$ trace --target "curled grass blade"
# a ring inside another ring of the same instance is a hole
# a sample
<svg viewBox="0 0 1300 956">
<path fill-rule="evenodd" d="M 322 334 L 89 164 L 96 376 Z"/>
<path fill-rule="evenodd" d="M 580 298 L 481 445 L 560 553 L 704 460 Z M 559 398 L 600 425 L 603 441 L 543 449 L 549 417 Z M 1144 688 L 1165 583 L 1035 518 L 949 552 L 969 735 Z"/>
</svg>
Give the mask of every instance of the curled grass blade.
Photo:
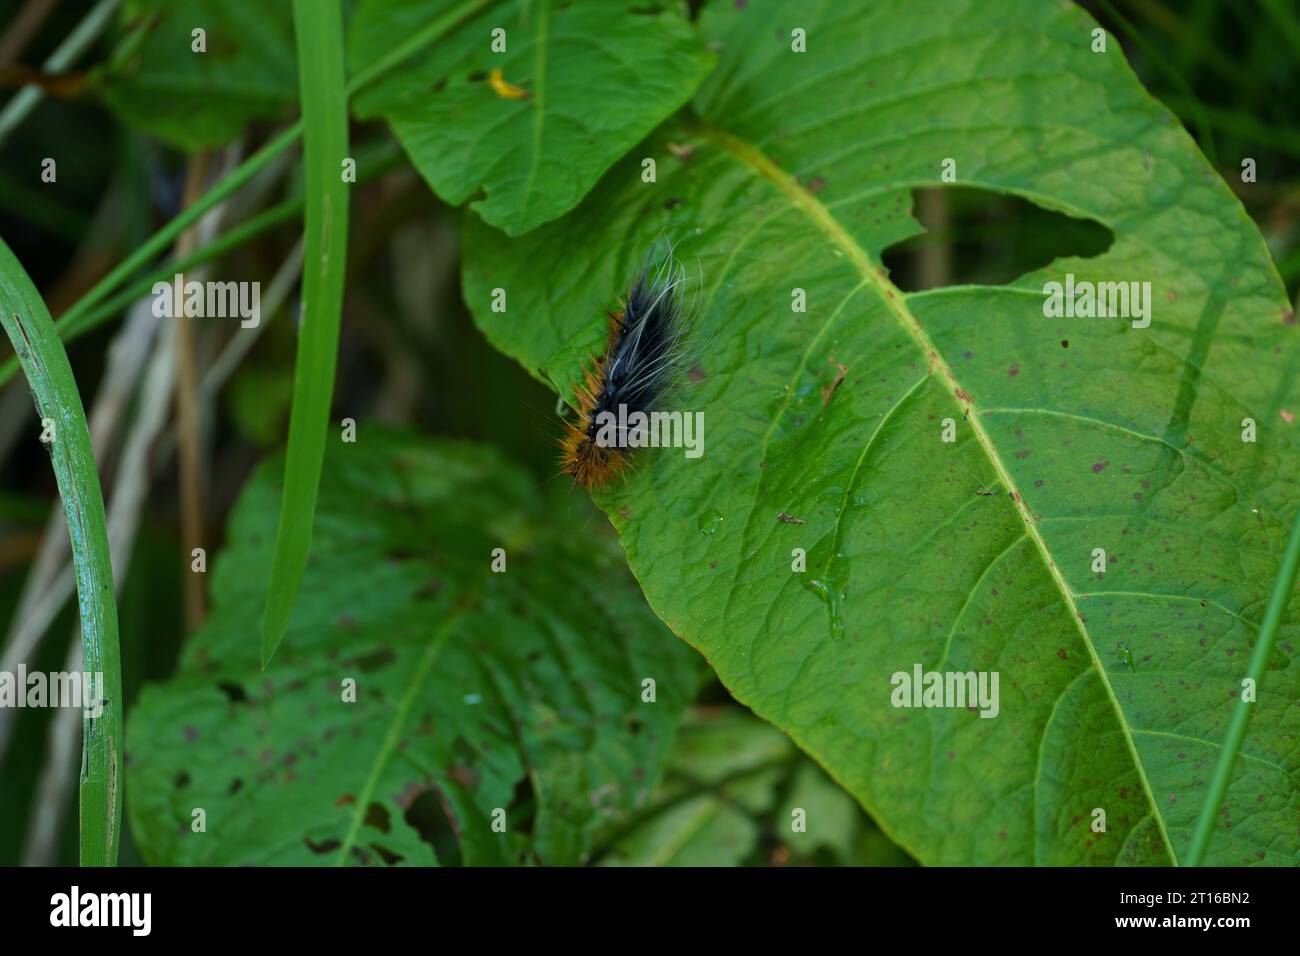
<svg viewBox="0 0 1300 956">
<path fill-rule="evenodd" d="M 86 418 L 73 373 L 46 306 L 25 271 L 6 244 L 0 241 L 0 316 L 34 396 L 43 432 L 52 429 L 53 438 L 47 445 L 66 513 L 78 589 L 83 649 L 83 671 L 96 676 L 94 684 L 83 689 L 89 702 L 103 702 L 96 717 L 84 717 L 83 755 L 80 782 L 80 861 L 83 866 L 114 865 L 117 855 L 122 802 L 120 782 L 123 778 L 123 708 L 116 607 L 103 499 Z"/>
</svg>

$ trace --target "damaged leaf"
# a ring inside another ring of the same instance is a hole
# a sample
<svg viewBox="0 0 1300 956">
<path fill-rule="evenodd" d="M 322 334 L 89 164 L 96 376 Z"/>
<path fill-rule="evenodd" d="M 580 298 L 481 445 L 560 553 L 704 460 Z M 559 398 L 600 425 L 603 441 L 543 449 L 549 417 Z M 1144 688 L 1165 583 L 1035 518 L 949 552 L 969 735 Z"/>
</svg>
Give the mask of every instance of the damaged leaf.
<svg viewBox="0 0 1300 956">
<path fill-rule="evenodd" d="M 285 643 L 267 671 L 260 670 L 256 637 L 280 494 L 281 463 L 266 461 L 248 484 L 230 520 L 225 550 L 213 570 L 213 615 L 187 647 L 177 676 L 144 692 L 129 722 L 128 805 L 135 837 L 150 864 L 240 865 L 581 863 L 598 833 L 649 799 L 696 684 L 699 660 L 658 624 L 604 535 L 590 532 L 590 517 L 543 506 L 533 479 L 495 453 L 466 443 L 399 437 L 368 427 L 362 444 L 331 443 L 323 472 L 312 553 Z M 655 680 L 655 702 L 641 700 L 646 679 Z M 203 808 L 206 832 L 194 832 L 195 808 Z M 504 549 L 504 573 L 491 570 L 497 548 Z"/>
</svg>

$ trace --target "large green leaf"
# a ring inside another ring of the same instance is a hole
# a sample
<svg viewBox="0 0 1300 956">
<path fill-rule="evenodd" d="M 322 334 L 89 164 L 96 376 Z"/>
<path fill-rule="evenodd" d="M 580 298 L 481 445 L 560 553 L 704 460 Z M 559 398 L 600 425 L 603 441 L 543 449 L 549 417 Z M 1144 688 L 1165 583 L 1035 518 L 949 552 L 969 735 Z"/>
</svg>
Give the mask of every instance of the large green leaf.
<svg viewBox="0 0 1300 956">
<path fill-rule="evenodd" d="M 1183 853 L 1236 696 L 1297 501 L 1297 330 L 1259 232 L 1177 122 L 1140 87 L 1115 41 L 1092 53 L 1094 22 L 1072 5 L 1026 1 L 897 3 L 710 3 L 701 16 L 704 35 L 721 50 L 719 67 L 694 102 L 695 116 L 668 127 L 607 175 L 575 213 L 514 242 L 468 217 L 464 294 L 490 339 L 570 399 L 581 365 L 602 347 L 604 314 L 661 230 L 701 281 L 692 338 L 697 363 L 674 406 L 705 413 L 706 453 L 690 461 L 677 449 L 645 449 L 626 484 L 600 495 L 653 609 L 706 657 L 738 699 L 785 730 L 873 812 L 885 831 L 924 863 L 1167 864 Z M 1007 193 L 1111 229 L 1114 243 L 1094 259 L 1064 258 L 1005 287 L 961 286 L 905 295 L 879 264 L 883 249 L 920 230 L 910 215 L 910 188 L 939 185 L 943 159 L 955 158 L 958 184 Z M 1290 864 L 1300 861 L 1300 705 L 1294 600 L 1207 861 Z M 1043 284 L 1069 273 L 1081 281 L 1151 281 L 1154 319 L 1146 329 L 1121 319 L 1045 318 Z M 969 709 L 894 708 L 892 674 L 924 670 L 999 672 L 1000 713 L 990 720 Z M 658 183 L 642 184 L 633 174 L 637 153 L 660 156 Z M 489 310 L 494 287 L 508 290 L 508 313 Z M 791 312 L 793 289 L 806 289 L 808 312 Z M 806 30 L 807 53 L 791 52 L 793 29 Z M 794 548 L 807 550 L 807 572 L 791 571 Z M 1257 422 L 1258 442 L 1242 442 L 1244 418 Z M 1096 547 L 1109 555 L 1105 574 L 1091 572 Z M 945 418 L 956 424 L 956 442 L 940 441 Z"/>
<path fill-rule="evenodd" d="M 129 724 L 129 810 L 135 837 L 150 862 L 176 864 L 436 863 L 579 862 L 589 853 L 594 835 L 649 799 L 697 680 L 692 654 L 655 621 L 618 558 L 617 546 L 578 518 L 563 522 L 539 500 L 532 480 L 497 455 L 474 446 L 384 435 L 364 425 L 355 444 L 333 444 L 322 477 L 311 557 L 285 643 L 269 668 L 261 672 L 256 638 L 280 497 L 280 462 L 265 463 L 246 489 L 228 527 L 228 547 L 215 569 L 213 615 L 188 646 L 178 676 L 143 693 Z M 507 553 L 505 573 L 491 571 L 493 548 Z M 356 680 L 356 703 L 343 703 L 341 685 Z M 506 833 L 492 830 L 494 809 L 505 809 Z M 642 681 L 656 680 L 656 701 L 644 703 Z M 197 808 L 206 811 L 206 833 L 192 830 Z"/>
<path fill-rule="evenodd" d="M 95 77 L 106 103 L 131 125 L 190 150 L 226 143 L 240 135 L 250 120 L 276 117 L 289 112 L 296 100 L 297 82 L 291 4 L 258 0 L 131 0 L 124 8 L 125 37 L 111 63 Z M 205 52 L 195 52 L 194 30 L 205 30 Z"/>
<path fill-rule="evenodd" d="M 498 3 L 459 28 L 424 55 L 393 71 L 357 96 L 354 109 L 362 116 L 382 116 L 389 121 L 420 173 L 443 199 L 456 205 L 482 193 L 472 206 L 488 221 L 512 234 L 522 233 L 571 209 L 616 160 L 691 96 L 713 62 L 687 21 L 676 12 L 659 12 L 640 0 L 611 0 L 599 3 L 553 0 Z M 422 24 L 462 5 L 446 0 L 363 0 L 352 22 L 349 56 L 354 71 L 379 57 Z M 494 69 L 525 98 L 499 96 L 490 81 Z M 505 52 L 494 52 L 491 46 L 495 29 L 504 30 Z"/>
</svg>

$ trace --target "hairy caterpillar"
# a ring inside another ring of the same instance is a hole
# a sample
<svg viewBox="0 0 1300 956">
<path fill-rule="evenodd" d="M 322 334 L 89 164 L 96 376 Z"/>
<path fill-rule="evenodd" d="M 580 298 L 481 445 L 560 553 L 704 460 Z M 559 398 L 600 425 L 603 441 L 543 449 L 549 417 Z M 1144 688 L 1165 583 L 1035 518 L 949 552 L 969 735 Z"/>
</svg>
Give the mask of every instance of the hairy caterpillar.
<svg viewBox="0 0 1300 956">
<path fill-rule="evenodd" d="M 670 252 L 664 264 L 654 273 L 647 262 L 627 293 L 623 310 L 610 313 L 607 348 L 596 363 L 584 370 L 583 382 L 577 387 L 578 419 L 568 422 L 561 442 L 563 471 L 572 476 L 574 486 L 599 487 L 620 476 L 628 466 L 635 441 L 628 442 L 627 430 L 616 430 L 616 442 L 602 442 L 601 415 L 618 417 L 621 405 L 627 414 L 635 412 L 650 413 L 659 410 L 676 379 L 683 355 L 680 345 L 684 331 L 684 317 L 678 291 L 686 276 Z"/>
</svg>

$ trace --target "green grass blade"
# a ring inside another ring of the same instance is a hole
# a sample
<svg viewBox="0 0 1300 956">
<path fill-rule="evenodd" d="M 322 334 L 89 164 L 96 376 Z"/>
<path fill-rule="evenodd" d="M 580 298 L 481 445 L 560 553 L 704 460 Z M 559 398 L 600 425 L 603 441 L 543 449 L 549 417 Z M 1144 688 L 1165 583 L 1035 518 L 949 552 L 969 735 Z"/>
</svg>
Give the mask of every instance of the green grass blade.
<svg viewBox="0 0 1300 956">
<path fill-rule="evenodd" d="M 118 6 L 119 0 L 100 0 L 44 62 L 43 70 L 46 74 L 57 75 L 68 69 L 98 38 L 110 21 Z M 4 143 L 17 126 L 26 118 L 45 95 L 44 91 L 34 83 L 22 87 L 9 101 L 0 113 L 0 146 Z"/>
<path fill-rule="evenodd" d="M 171 282 L 176 273 L 184 274 L 237 248 L 280 225 L 298 219 L 302 210 L 302 198 L 298 198 L 283 201 L 244 221 L 187 256 L 162 263 L 115 295 L 89 310 L 79 310 L 72 320 L 55 322 L 64 343 L 73 341 L 123 312 L 134 302 L 148 295 L 158 281 Z"/>
<path fill-rule="evenodd" d="M 249 181 L 278 155 L 295 142 L 301 133 L 301 123 L 295 123 L 220 181 L 198 200 L 160 229 L 78 300 L 57 322 L 56 331 L 62 337 L 70 327 L 75 328 L 91 310 L 158 256 L 188 227 L 196 222 L 210 209 L 231 195 Z M 17 364 L 11 360 L 0 368 L 0 386 L 4 386 L 14 373 Z"/>
<path fill-rule="evenodd" d="M 97 328 L 106 321 L 124 312 L 131 303 L 146 296 L 157 281 L 170 281 L 176 273 L 188 273 L 198 266 L 216 259 L 282 224 L 300 218 L 303 208 L 303 196 L 299 194 L 274 205 L 240 223 L 186 257 L 161 263 L 136 282 L 87 311 L 79 308 L 64 319 L 56 320 L 55 326 L 63 342 L 68 343 Z M 404 154 L 393 144 L 385 144 L 381 149 L 371 149 L 368 162 L 358 157 L 357 185 L 368 182 L 399 166 Z"/>
<path fill-rule="evenodd" d="M 300 327 L 281 512 L 261 637 L 261 662 L 266 666 L 284 636 L 309 554 L 313 520 L 328 427 L 338 345 L 347 246 L 348 186 L 342 179 L 342 161 L 348 156 L 347 99 L 345 94 L 342 15 L 337 1 L 294 0 L 294 19 L 298 53 L 300 96 L 304 128 L 305 234 L 302 319 Z"/>
<path fill-rule="evenodd" d="M 1246 702 L 1239 695 L 1193 834 L 1183 866 L 1200 866 L 1215 828 L 1215 821 L 1225 798 L 1234 765 L 1245 737 L 1252 710 L 1256 704 Z M 1295 584 L 1300 561 L 1300 513 L 1298 513 L 1285 549 L 1266 612 L 1245 675 L 1253 680 L 1258 695 L 1268 659 L 1272 651 L 1279 626 Z"/>
<path fill-rule="evenodd" d="M 83 756 L 80 783 L 80 861 L 83 866 L 114 865 L 117 858 L 122 801 L 120 781 L 124 779 L 122 692 L 115 594 L 103 500 L 86 418 L 70 365 L 44 302 L 9 247 L 0 240 L 0 316 L 34 396 L 40 418 L 53 424 L 53 440 L 47 444 L 66 513 L 78 589 L 84 658 L 83 672 L 103 675 L 103 682 L 84 689 L 104 702 L 99 717 L 84 719 Z"/>
<path fill-rule="evenodd" d="M 107 316 L 95 312 L 94 322 L 86 319 L 93 309 L 164 251 L 180 234 L 210 209 L 240 189 L 277 156 L 297 142 L 303 131 L 303 124 L 297 121 L 210 189 L 199 201 L 187 208 L 158 231 L 76 302 L 56 323 L 57 332 L 65 341 L 97 325 Z M 431 23 L 393 51 L 357 74 L 347 88 L 349 95 L 421 51 L 489 4 L 492 0 L 469 0 Z M 0 388 L 12 378 L 19 364 L 11 358 L 0 366 Z"/>
</svg>

